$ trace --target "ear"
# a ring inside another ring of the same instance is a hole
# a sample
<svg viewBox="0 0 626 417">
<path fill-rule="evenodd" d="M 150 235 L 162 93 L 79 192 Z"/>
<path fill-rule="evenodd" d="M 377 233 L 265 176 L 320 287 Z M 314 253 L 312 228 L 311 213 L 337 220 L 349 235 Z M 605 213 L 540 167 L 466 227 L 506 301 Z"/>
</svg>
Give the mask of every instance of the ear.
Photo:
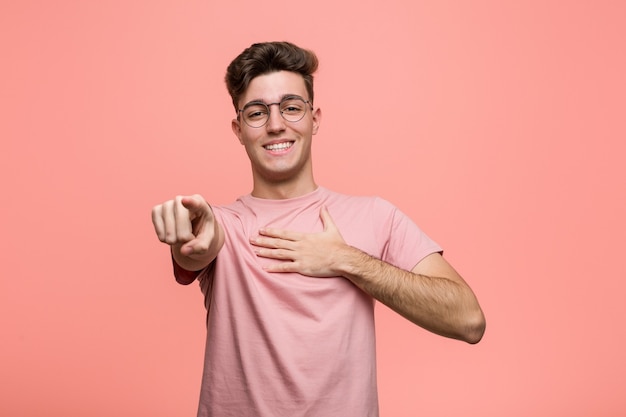
<svg viewBox="0 0 626 417">
<path fill-rule="evenodd" d="M 322 115 L 321 108 L 317 107 L 319 108 L 315 108 L 312 112 L 312 118 L 313 124 L 312 133 L 313 135 L 317 134 L 321 120 Z"/>
<path fill-rule="evenodd" d="M 241 128 L 240 121 L 234 118 L 231 122 L 231 127 L 233 132 L 237 137 L 241 145 L 242 144 L 243 145 Z"/>
</svg>

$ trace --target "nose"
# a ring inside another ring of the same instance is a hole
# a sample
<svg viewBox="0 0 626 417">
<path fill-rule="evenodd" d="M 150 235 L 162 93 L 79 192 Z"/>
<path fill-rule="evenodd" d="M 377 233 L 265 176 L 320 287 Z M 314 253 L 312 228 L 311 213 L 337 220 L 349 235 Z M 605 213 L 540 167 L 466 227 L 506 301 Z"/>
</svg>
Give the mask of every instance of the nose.
<svg viewBox="0 0 626 417">
<path fill-rule="evenodd" d="M 276 132 L 284 130 L 285 126 L 285 121 L 283 117 L 280 112 L 280 103 L 273 103 L 269 105 L 270 110 L 268 120 L 265 127 L 266 127 L 267 131 L 272 132 Z"/>
</svg>

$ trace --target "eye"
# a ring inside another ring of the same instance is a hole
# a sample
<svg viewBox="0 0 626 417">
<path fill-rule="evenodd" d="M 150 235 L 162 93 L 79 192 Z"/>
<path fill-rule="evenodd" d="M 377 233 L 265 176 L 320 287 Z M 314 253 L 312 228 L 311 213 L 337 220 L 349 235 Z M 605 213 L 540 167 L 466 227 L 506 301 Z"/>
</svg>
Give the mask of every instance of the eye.
<svg viewBox="0 0 626 417">
<path fill-rule="evenodd" d="M 292 100 L 288 100 L 282 103 L 281 104 L 281 111 L 282 113 L 291 114 L 298 114 L 302 112 L 304 108 L 304 102 L 300 100 L 296 99 Z"/>
<path fill-rule="evenodd" d="M 244 117 L 245 117 L 250 120 L 254 120 L 263 119 L 267 114 L 267 108 L 263 106 L 259 105 L 253 105 L 244 109 Z"/>
</svg>

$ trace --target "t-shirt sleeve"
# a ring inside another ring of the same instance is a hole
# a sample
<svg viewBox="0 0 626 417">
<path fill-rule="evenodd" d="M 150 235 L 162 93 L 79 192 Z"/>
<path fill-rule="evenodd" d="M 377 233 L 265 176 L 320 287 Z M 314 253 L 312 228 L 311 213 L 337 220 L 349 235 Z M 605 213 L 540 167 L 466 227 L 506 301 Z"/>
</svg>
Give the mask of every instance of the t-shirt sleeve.
<svg viewBox="0 0 626 417">
<path fill-rule="evenodd" d="M 175 278 L 177 282 L 183 285 L 187 285 L 193 282 L 198 275 L 202 272 L 202 270 L 198 271 L 190 271 L 183 268 L 178 264 L 172 256 L 173 273 Z"/>
<path fill-rule="evenodd" d="M 382 210 L 387 213 L 387 220 L 385 223 L 386 234 L 382 260 L 406 270 L 411 270 L 425 257 L 433 253 L 442 252 L 442 248 L 419 228 L 415 222 L 399 209 L 383 199 L 379 199 L 377 203 Z"/>
</svg>

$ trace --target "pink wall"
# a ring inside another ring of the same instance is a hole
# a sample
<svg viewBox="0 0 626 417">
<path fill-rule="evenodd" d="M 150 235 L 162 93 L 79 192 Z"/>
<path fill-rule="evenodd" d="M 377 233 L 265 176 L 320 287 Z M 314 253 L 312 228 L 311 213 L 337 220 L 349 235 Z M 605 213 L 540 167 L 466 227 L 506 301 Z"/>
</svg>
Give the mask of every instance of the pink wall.
<svg viewBox="0 0 626 417">
<path fill-rule="evenodd" d="M 151 206 L 176 194 L 201 193 L 218 205 L 250 190 L 249 169 L 244 151 L 229 130 L 233 111 L 222 81 L 225 67 L 237 53 L 254 41 L 287 39 L 316 50 L 321 60 L 315 100 L 325 113 L 314 151 L 318 183 L 340 191 L 380 195 L 396 203 L 446 249 L 446 255 L 473 286 L 486 312 L 489 329 L 477 347 L 440 338 L 416 328 L 381 306 L 378 310 L 380 392 L 383 416 L 620 416 L 626 413 L 625 249 L 626 175 L 624 1 L 523 1 L 251 2 L 117 0 L 104 2 L 58 1 L 5 1 L 0 7 L 0 92 L 2 273 L 0 282 L 1 372 L 0 416 L 192 416 L 196 409 L 204 341 L 204 312 L 198 287 L 179 287 L 171 277 L 167 248 L 154 238 L 150 217 Z"/>
</svg>

